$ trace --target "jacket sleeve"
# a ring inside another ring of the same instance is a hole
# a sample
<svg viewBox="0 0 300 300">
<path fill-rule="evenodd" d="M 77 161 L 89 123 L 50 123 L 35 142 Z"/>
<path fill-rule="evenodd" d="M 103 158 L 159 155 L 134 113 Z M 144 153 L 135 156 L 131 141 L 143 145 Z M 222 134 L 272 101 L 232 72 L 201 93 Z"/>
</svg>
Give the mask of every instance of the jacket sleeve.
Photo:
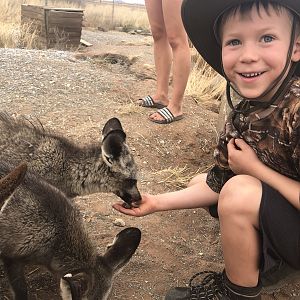
<svg viewBox="0 0 300 300">
<path fill-rule="evenodd" d="M 294 165 L 298 174 L 298 179 L 300 182 L 300 102 L 298 102 L 295 109 L 295 112 L 292 119 L 291 126 L 293 130 L 292 131 L 291 142 L 294 146 L 292 157 Z"/>
<path fill-rule="evenodd" d="M 219 193 L 226 182 L 235 175 L 230 169 L 224 169 L 220 167 L 217 165 L 213 166 L 208 172 L 206 182 L 208 185 L 214 192 Z"/>
</svg>

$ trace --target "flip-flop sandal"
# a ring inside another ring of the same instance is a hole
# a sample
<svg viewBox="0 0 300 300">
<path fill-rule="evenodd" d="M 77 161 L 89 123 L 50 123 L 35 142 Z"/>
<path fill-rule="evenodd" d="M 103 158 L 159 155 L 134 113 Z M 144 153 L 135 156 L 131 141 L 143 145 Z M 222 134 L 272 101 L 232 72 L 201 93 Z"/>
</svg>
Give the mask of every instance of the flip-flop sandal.
<svg viewBox="0 0 300 300">
<path fill-rule="evenodd" d="M 158 112 L 163 118 L 163 120 L 157 120 L 150 118 L 150 117 L 153 113 L 149 115 L 149 119 L 151 121 L 155 123 L 162 124 L 168 124 L 173 122 L 176 121 L 183 119 L 183 115 L 180 115 L 175 117 L 170 110 L 166 107 L 157 110 L 157 114 Z"/>
<path fill-rule="evenodd" d="M 167 106 L 159 102 L 154 102 L 153 98 L 149 95 L 148 95 L 143 98 L 140 98 L 139 101 L 141 102 L 137 104 L 143 107 L 150 108 L 155 108 L 160 109 L 165 107 Z"/>
</svg>

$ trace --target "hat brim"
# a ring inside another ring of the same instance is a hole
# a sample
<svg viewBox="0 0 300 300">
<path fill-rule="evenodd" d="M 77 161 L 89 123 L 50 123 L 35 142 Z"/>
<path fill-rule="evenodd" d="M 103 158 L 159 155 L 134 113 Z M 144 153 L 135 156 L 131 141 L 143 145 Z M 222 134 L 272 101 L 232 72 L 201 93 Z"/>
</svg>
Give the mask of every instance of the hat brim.
<svg viewBox="0 0 300 300">
<path fill-rule="evenodd" d="M 221 54 L 221 47 L 216 38 L 214 30 L 215 24 L 220 15 L 228 9 L 246 2 L 247 1 L 254 1 L 252 0 L 211 0 L 207 1 L 199 0 L 184 0 L 182 4 L 181 13 L 184 26 L 187 33 L 191 41 L 197 50 L 207 63 L 220 74 L 224 76 L 222 67 Z M 300 0 L 275 0 L 277 3 L 290 9 L 300 16 Z M 299 61 L 295 72 L 296 76 L 300 76 L 300 64 Z"/>
</svg>

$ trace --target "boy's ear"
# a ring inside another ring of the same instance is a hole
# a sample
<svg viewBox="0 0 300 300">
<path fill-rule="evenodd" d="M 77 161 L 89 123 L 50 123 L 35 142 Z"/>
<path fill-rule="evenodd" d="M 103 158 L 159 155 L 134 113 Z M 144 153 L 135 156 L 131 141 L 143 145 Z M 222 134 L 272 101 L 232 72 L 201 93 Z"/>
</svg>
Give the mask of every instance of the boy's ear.
<svg viewBox="0 0 300 300">
<path fill-rule="evenodd" d="M 300 61 L 300 34 L 298 34 L 298 36 L 295 41 L 294 46 L 293 52 L 291 60 L 294 62 L 296 62 Z"/>
</svg>

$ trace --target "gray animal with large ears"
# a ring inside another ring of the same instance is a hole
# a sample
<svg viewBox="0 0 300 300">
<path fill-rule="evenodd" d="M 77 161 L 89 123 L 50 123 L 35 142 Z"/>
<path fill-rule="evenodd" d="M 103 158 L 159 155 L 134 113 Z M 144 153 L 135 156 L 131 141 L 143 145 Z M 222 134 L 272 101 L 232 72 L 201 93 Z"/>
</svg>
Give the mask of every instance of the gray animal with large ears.
<svg viewBox="0 0 300 300">
<path fill-rule="evenodd" d="M 52 273 L 60 278 L 61 295 L 64 300 L 70 299 L 101 300 L 107 299 L 111 289 L 113 277 L 117 274 L 130 259 L 135 252 L 140 242 L 141 236 L 140 230 L 133 227 L 125 229 L 118 233 L 114 241 L 108 248 L 104 255 L 98 254 L 84 227 L 80 214 L 74 203 L 67 198 L 63 193 L 40 178 L 28 172 L 23 180 L 24 174 L 24 164 L 12 171 L 10 166 L 0 163 L 0 191 L 0 258 L 3 262 L 13 294 L 14 300 L 28 300 L 28 295 L 24 271 L 24 266 L 28 264 L 43 265 Z"/>
<path fill-rule="evenodd" d="M 133 157 L 126 143 L 126 135 L 118 118 L 112 118 L 107 121 L 102 131 L 102 141 L 84 147 L 80 147 L 63 137 L 47 131 L 43 127 L 39 122 L 32 123 L 23 117 L 17 119 L 10 116 L 4 112 L 0 112 L 0 160 L 7 161 L 14 166 L 22 162 L 26 162 L 30 170 L 41 176 L 50 183 L 62 191 L 69 197 L 74 197 L 80 195 L 85 195 L 98 192 L 113 192 L 130 205 L 138 205 L 141 199 L 141 196 L 137 187 L 137 167 Z"/>
</svg>

